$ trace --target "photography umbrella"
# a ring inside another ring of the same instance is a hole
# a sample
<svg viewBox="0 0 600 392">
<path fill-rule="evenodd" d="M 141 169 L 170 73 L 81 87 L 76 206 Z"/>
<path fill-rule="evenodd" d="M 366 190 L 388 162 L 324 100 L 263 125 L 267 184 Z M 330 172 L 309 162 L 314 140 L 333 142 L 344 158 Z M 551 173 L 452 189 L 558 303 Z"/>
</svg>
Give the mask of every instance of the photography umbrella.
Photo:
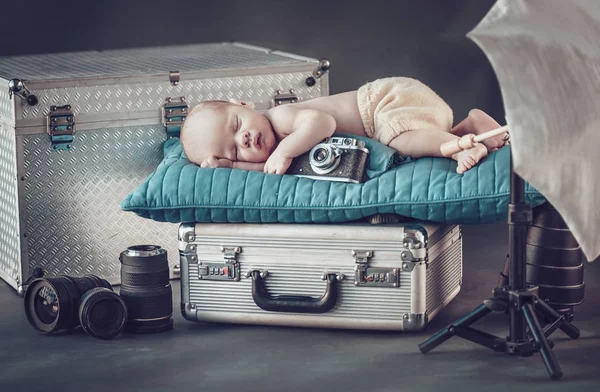
<svg viewBox="0 0 600 392">
<path fill-rule="evenodd" d="M 561 215 L 569 227 L 588 260 L 592 261 L 600 255 L 600 46 L 600 2 L 596 0 L 547 1 L 543 0 L 499 0 L 474 30 L 467 34 L 485 53 L 493 67 L 500 85 L 511 141 L 511 150 L 515 172 L 545 196 Z"/>
<path fill-rule="evenodd" d="M 600 34 L 600 3 L 596 0 L 549 1 L 543 0 L 498 0 L 477 27 L 467 35 L 485 52 L 498 78 L 502 94 L 511 143 L 511 199 L 508 213 L 510 260 L 509 286 L 494 289 L 493 295 L 472 311 L 419 345 L 421 352 L 426 353 L 455 335 L 497 351 L 527 356 L 539 351 L 552 379 L 562 378 L 562 372 L 546 338 L 558 328 L 573 338 L 579 337 L 579 330 L 537 296 L 537 288 L 525 284 L 525 244 L 528 227 L 531 221 L 531 206 L 524 202 L 524 179 L 541 192 L 563 217 L 590 262 L 600 255 L 600 157 L 598 150 L 600 144 L 600 46 L 596 43 Z M 508 312 L 510 317 L 509 335 L 505 340 L 469 326 L 492 311 Z M 538 312 L 551 322 L 542 328 L 537 318 Z"/>
</svg>

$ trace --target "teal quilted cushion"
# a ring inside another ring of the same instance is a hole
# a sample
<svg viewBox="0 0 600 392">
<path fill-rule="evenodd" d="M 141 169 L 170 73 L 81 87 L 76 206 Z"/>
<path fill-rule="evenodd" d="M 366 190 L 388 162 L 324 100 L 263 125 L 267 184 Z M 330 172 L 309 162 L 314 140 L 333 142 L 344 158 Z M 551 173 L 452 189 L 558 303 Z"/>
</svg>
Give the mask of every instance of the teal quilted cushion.
<svg viewBox="0 0 600 392">
<path fill-rule="evenodd" d="M 368 180 L 360 185 L 308 179 L 290 175 L 267 174 L 236 169 L 219 168 L 215 169 L 200 168 L 186 160 L 178 138 L 166 140 L 164 147 L 164 158 L 155 171 L 136 189 L 122 201 L 121 208 L 149 219 L 177 223 L 181 222 L 322 223 L 351 221 L 379 213 L 393 213 L 422 220 L 465 224 L 474 223 L 487 223 L 506 219 L 510 187 L 509 163 L 511 149 L 505 148 L 489 155 L 474 168 L 461 175 L 456 173 L 456 161 L 444 158 L 422 158 L 404 161 L 390 148 L 368 138 L 362 138 L 370 151 Z M 526 183 L 526 200 L 536 206 L 546 201 L 535 189 Z"/>
</svg>

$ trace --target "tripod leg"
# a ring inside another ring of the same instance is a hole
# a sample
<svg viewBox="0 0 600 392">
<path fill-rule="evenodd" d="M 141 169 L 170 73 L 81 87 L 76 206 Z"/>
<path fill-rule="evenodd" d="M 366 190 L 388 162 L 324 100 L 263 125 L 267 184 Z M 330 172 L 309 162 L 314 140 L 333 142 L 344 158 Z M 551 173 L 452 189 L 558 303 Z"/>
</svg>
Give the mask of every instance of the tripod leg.
<svg viewBox="0 0 600 392">
<path fill-rule="evenodd" d="M 521 307 L 526 321 L 535 340 L 540 347 L 541 356 L 552 379 L 560 379 L 563 374 L 559 364 L 549 346 L 548 343 L 534 312 L 532 304 L 526 303 Z"/>
<path fill-rule="evenodd" d="M 427 353 L 456 334 L 456 327 L 468 326 L 493 311 L 484 304 L 482 304 L 469 313 L 435 334 L 423 343 L 419 344 L 419 348 L 422 353 Z"/>
<path fill-rule="evenodd" d="M 563 332 L 573 339 L 577 339 L 580 335 L 579 329 L 570 322 L 563 318 L 559 327 Z M 555 321 L 563 317 L 557 312 L 549 305 L 540 299 L 536 303 L 536 307 L 545 315 L 549 315 Z"/>
</svg>

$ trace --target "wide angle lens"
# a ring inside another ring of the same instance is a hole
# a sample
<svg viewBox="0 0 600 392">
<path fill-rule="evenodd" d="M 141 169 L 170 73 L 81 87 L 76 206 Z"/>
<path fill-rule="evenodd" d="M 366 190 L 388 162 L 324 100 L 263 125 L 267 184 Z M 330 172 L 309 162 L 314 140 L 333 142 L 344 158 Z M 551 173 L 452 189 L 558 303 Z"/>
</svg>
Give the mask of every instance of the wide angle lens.
<svg viewBox="0 0 600 392">
<path fill-rule="evenodd" d="M 96 287 L 111 288 L 110 284 L 105 280 L 93 275 L 88 275 L 83 277 L 75 277 L 61 276 L 53 278 L 40 278 L 33 280 L 26 291 L 24 304 L 26 316 L 30 324 L 37 330 L 45 334 L 75 328 L 80 324 L 77 315 L 81 295 Z"/>
<path fill-rule="evenodd" d="M 55 321 L 58 316 L 59 305 L 57 295 L 55 291 L 52 287 L 42 287 L 37 293 L 34 300 L 34 307 L 35 313 L 41 322 L 45 324 L 51 324 Z"/>
</svg>

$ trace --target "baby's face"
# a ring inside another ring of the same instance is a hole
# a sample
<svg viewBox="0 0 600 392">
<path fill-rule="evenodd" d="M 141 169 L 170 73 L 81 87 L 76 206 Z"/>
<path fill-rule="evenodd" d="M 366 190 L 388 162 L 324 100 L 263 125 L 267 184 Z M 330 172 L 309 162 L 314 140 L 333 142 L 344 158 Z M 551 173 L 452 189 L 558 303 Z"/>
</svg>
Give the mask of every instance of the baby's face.
<svg viewBox="0 0 600 392">
<path fill-rule="evenodd" d="M 212 155 L 218 158 L 225 158 L 233 161 L 256 162 L 265 162 L 275 147 L 276 138 L 270 122 L 264 115 L 246 106 L 235 104 L 228 104 L 222 107 L 216 108 L 210 107 L 202 109 L 194 119 L 192 126 L 199 130 L 193 132 L 194 137 L 201 138 L 193 143 L 194 147 L 193 155 L 198 158 L 193 160 L 201 161 Z"/>
</svg>

